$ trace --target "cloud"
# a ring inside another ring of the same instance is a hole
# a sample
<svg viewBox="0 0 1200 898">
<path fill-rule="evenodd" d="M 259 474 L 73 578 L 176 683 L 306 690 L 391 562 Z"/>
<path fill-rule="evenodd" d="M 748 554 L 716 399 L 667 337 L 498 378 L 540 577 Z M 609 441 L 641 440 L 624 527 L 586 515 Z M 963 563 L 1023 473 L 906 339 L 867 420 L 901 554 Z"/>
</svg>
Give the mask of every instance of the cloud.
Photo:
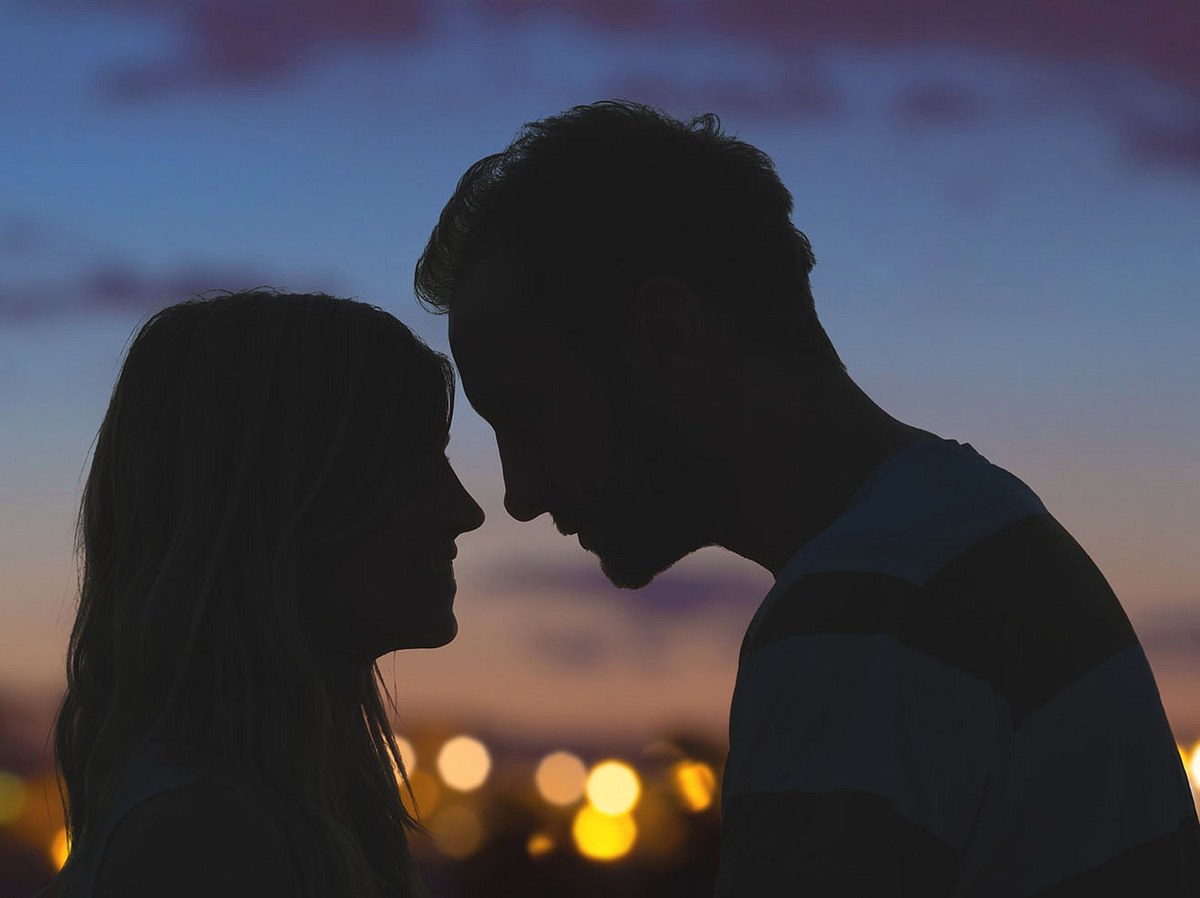
<svg viewBox="0 0 1200 898">
<path fill-rule="evenodd" d="M 670 54 L 649 56 L 598 85 L 596 95 L 627 97 L 682 112 L 716 111 L 780 119 L 828 119 L 846 113 L 846 101 L 823 68 L 822 50 L 847 47 L 895 51 L 952 49 L 1051 63 L 1063 72 L 1081 68 L 1144 76 L 1176 90 L 1186 102 L 1171 122 L 1148 122 L 1135 110 L 1113 107 L 1103 78 L 1097 78 L 1085 100 L 1123 135 L 1128 158 L 1137 163 L 1200 171 L 1200 8 L 1193 0 L 1140 0 L 1136 2 L 1071 3 L 1040 0 L 842 0 L 836 3 L 797 3 L 793 0 L 607 0 L 473 0 L 445 20 L 472 40 L 498 27 L 567 18 L 588 31 L 618 35 L 660 36 L 677 48 L 689 40 L 700 50 L 715 43 L 749 50 L 784 75 L 747 74 L 747 66 L 733 65 L 717 76 L 703 74 L 713 66 L 675 65 Z M 432 38 L 437 7 L 429 0 L 193 0 L 171 4 L 147 0 L 107 0 L 101 8 L 165 20 L 178 36 L 177 45 L 157 58 L 112 69 L 101 79 L 108 96 L 125 101 L 145 100 L 185 89 L 228 90 L 289 80 L 337 46 L 404 46 Z M 946 81 L 903 90 L 889 109 L 893 122 L 905 128 L 974 124 L 998 109 L 976 92 Z M 1039 114 L 1037 92 L 1028 92 L 1026 115 Z"/>
<path fill-rule="evenodd" d="M 1200 667 L 1200 611 L 1186 610 L 1161 611 L 1147 616 L 1144 623 L 1135 623 L 1135 630 L 1145 651 L 1153 660 L 1190 661 Z"/>
<path fill-rule="evenodd" d="M 968 92 L 954 85 L 945 83 L 915 85 L 903 91 L 896 97 L 893 111 L 897 123 L 907 127 L 966 123 L 976 118 L 980 112 L 980 100 Z"/>
<path fill-rule="evenodd" d="M 1126 130 L 1130 139 L 1129 152 L 1135 160 L 1155 165 L 1179 165 L 1200 168 L 1200 114 L 1195 121 L 1176 127 L 1146 124 L 1131 126 Z"/>
<path fill-rule="evenodd" d="M 0 323 L 19 325 L 93 313 L 128 313 L 143 314 L 213 289 L 238 290 L 267 285 L 288 289 L 287 278 L 271 278 L 249 268 L 223 268 L 194 265 L 166 271 L 152 271 L 125 261 L 109 261 L 94 265 L 77 276 L 59 280 L 0 281 Z M 331 278 L 319 276 L 294 289 L 301 292 L 337 292 L 329 287 Z"/>
<path fill-rule="evenodd" d="M 483 0 L 494 17 L 516 21 L 550 13 L 570 15 L 592 27 L 618 33 L 635 29 L 670 35 L 685 33 L 753 45 L 768 56 L 794 65 L 797 59 L 817 59 L 822 48 L 839 46 L 886 50 L 947 48 L 1022 57 L 1067 67 L 1099 67 L 1119 74 L 1142 73 L 1178 91 L 1187 100 L 1171 124 L 1148 123 L 1134 110 L 1119 111 L 1111 105 L 1105 78 L 1096 79 L 1086 99 L 1119 129 L 1134 160 L 1159 165 L 1180 165 L 1193 169 L 1200 164 L 1200 9 L 1192 0 L 1142 0 L 1138 2 L 1072 3 L 1037 0 L 910 0 L 841 0 L 837 3 L 799 4 L 792 0 L 735 0 L 695 3 L 672 0 L 623 0 L 613 3 L 590 3 L 579 0 Z M 751 89 L 744 85 L 699 85 L 673 74 L 619 78 L 612 84 L 615 94 L 684 110 L 699 106 L 756 114 L 828 114 L 840 108 L 825 79 L 810 72 L 805 80 Z M 895 121 L 906 128 L 977 121 L 989 108 L 982 98 L 960 86 L 946 83 L 917 87 L 896 97 L 891 111 Z M 806 102 L 802 92 L 806 83 L 812 94 Z"/>
<path fill-rule="evenodd" d="M 620 662 L 625 658 L 624 643 L 601 635 L 594 631 L 564 625 L 560 626 L 543 626 L 530 629 L 522 638 L 529 651 L 540 659 L 557 667 L 574 670 L 589 671 Z"/>
<path fill-rule="evenodd" d="M 792 0 L 745 0 L 692 3 L 675 0 L 628 0 L 596 4 L 583 0 L 484 0 L 484 5 L 497 16 L 524 17 L 545 11 L 566 12 L 596 26 L 615 30 L 692 28 L 732 37 L 747 38 L 765 46 L 791 51 L 837 41 L 883 47 L 909 47 L 935 44 L 1024 53 L 1063 60 L 1135 65 L 1190 91 L 1200 91 L 1200 55 L 1195 52 L 1200 32 L 1200 13 L 1192 0 L 1141 0 L 1137 3 L 1048 3 L 1043 0 L 913 0 L 902 4 L 891 0 L 841 0 L 837 3 L 799 4 Z"/>
<path fill-rule="evenodd" d="M 565 602 L 605 602 L 645 618 L 661 620 L 727 608 L 742 614 L 752 612 L 763 599 L 772 582 L 770 575 L 736 571 L 700 572 L 671 569 L 660 575 L 646 587 L 636 591 L 620 589 L 611 585 L 594 558 L 586 562 L 545 562 L 530 560 L 513 560 L 500 563 L 489 571 L 490 581 L 499 589 L 520 594 L 551 594 Z"/>
<path fill-rule="evenodd" d="M 181 46 L 165 58 L 145 64 L 129 65 L 108 73 L 104 86 L 111 97 L 127 100 L 144 99 L 186 87 L 236 87 L 247 84 L 268 82 L 289 76 L 311 63 L 329 47 L 349 43 L 378 44 L 410 42 L 424 32 L 429 5 L 423 0 L 203 0 L 166 4 L 155 0 L 113 0 L 107 7 L 122 12 L 135 12 L 167 18 L 179 34 Z"/>
<path fill-rule="evenodd" d="M 13 213 L 0 217 L 0 258 L 8 260 L 26 259 L 37 255 L 53 245 L 53 236 L 45 224 L 31 216 Z"/>
<path fill-rule="evenodd" d="M 832 81 L 813 65 L 802 71 L 792 72 L 780 79 L 735 79 L 689 78 L 677 72 L 647 72 L 619 76 L 607 89 L 609 95 L 671 110 L 680 116 L 711 111 L 737 110 L 741 115 L 791 119 L 805 119 L 827 121 L 839 118 L 846 110 L 845 98 Z"/>
</svg>

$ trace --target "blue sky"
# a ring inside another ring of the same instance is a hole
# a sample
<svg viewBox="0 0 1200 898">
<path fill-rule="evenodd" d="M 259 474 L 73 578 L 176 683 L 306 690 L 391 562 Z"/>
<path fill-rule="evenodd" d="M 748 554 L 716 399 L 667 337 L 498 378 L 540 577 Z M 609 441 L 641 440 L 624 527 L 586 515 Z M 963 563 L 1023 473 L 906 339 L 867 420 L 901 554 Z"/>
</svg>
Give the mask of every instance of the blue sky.
<svg viewBox="0 0 1200 898">
<path fill-rule="evenodd" d="M 128 340 L 148 312 L 206 288 L 269 285 L 355 296 L 386 308 L 443 351 L 446 322 L 419 309 L 411 294 L 412 267 L 457 178 L 473 160 L 502 148 L 523 122 L 616 95 L 660 104 L 677 117 L 716 111 L 727 129 L 769 153 L 796 199 L 795 222 L 814 243 L 817 309 L 857 383 L 897 418 L 967 443 L 1028 482 L 1108 575 L 1144 639 L 1180 738 L 1200 738 L 1192 697 L 1200 673 L 1198 413 L 1200 301 L 1200 28 L 1194 4 L 1151 0 L 1131 19 L 1119 2 L 1088 7 L 981 0 L 937 14 L 931 4 L 855 0 L 836 7 L 771 0 L 628 0 L 614 4 L 500 0 L 469 2 L 154 3 L 149 0 L 0 4 L 0 366 L 0 630 L 0 689 L 15 697 L 57 695 L 72 614 L 71 526 L 89 450 Z M 742 629 L 771 580 L 762 570 L 712 549 L 683 562 L 645 595 L 622 594 L 597 581 L 595 560 L 542 521 L 522 526 L 506 518 L 492 435 L 460 396 L 451 456 L 490 517 L 483 529 L 460 540 L 459 640 L 444 650 L 397 656 L 383 668 L 427 685 L 401 695 L 407 705 L 550 731 L 613 725 L 610 696 L 637 695 L 620 725 L 648 731 L 670 716 L 719 732 L 724 723 Z M 527 573 L 502 582 L 501 566 Z M 647 657 L 647 633 L 662 650 Z"/>
</svg>

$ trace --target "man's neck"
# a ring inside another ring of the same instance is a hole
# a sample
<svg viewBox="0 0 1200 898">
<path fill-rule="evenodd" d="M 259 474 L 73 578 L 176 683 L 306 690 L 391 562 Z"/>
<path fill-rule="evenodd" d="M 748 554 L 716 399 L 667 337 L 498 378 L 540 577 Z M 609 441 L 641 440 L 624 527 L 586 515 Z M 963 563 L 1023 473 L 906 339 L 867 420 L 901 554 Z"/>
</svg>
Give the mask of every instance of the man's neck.
<svg viewBox="0 0 1200 898">
<path fill-rule="evenodd" d="M 846 404 L 814 427 L 811 417 L 778 416 L 734 464 L 725 465 L 722 507 L 713 510 L 722 535 L 719 544 L 769 570 L 776 578 L 794 554 L 843 514 L 862 485 L 887 458 L 912 444 L 938 438 L 933 434 L 891 418 L 855 388 L 857 396 L 845 396 Z"/>
</svg>

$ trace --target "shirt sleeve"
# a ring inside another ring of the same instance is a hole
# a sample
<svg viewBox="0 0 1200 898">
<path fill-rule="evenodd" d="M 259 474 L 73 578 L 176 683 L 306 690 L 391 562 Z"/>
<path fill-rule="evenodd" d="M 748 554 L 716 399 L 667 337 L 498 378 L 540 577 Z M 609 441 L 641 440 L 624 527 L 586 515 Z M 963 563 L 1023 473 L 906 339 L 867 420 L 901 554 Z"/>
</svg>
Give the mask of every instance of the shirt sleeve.
<svg viewBox="0 0 1200 898">
<path fill-rule="evenodd" d="M 731 750 L 724 779 L 721 854 L 716 893 L 719 898 L 784 896 L 934 896 L 950 894 L 985 790 L 999 725 L 995 698 L 988 684 L 904 644 L 890 633 L 820 633 L 775 634 L 742 656 L 730 720 Z"/>
</svg>

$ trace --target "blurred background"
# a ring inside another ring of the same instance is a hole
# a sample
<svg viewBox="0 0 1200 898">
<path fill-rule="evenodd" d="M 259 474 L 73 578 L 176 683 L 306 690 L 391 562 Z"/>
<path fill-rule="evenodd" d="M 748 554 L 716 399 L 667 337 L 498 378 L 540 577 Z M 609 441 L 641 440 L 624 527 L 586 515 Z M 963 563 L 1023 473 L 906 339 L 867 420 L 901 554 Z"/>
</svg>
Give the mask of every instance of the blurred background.
<svg viewBox="0 0 1200 898">
<path fill-rule="evenodd" d="M 411 295 L 412 268 L 444 203 L 467 165 L 507 144 L 522 123 L 605 97 L 647 101 L 680 118 L 715 111 L 728 129 L 773 157 L 819 260 L 812 277 L 819 315 L 858 384 L 896 418 L 967 444 L 1026 481 L 1092 556 L 1119 595 L 1149 655 L 1182 756 L 1200 782 L 1200 352 L 1200 12 L 1191 0 L 910 0 L 576 0 L 92 0 L 0 1 L 0 872 L 0 898 L 32 894 L 67 854 L 49 742 L 77 589 L 72 527 L 93 441 L 128 342 L 149 312 L 205 289 L 262 285 L 351 296 L 380 305 L 447 352 L 445 319 L 424 313 Z M 460 396 L 450 447 L 452 461 L 489 516 L 484 528 L 459 539 L 458 639 L 445 649 L 388 655 L 379 664 L 401 707 L 397 721 L 429 837 L 417 847 L 435 895 L 493 895 L 501 881 L 528 895 L 701 895 L 711 890 L 728 711 L 742 631 L 772 581 L 763 569 L 716 549 L 694 554 L 638 593 L 608 587 L 594 559 L 543 519 L 521 526 L 507 517 L 492 434 Z"/>
</svg>

